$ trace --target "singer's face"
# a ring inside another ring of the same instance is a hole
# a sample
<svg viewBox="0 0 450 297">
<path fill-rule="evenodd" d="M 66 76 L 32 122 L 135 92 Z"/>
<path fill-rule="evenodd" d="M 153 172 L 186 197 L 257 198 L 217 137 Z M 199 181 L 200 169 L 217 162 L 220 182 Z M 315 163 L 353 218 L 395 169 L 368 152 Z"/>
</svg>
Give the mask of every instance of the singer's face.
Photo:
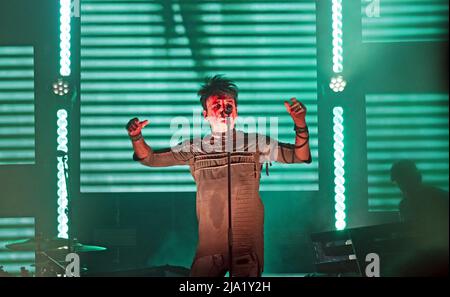
<svg viewBox="0 0 450 297">
<path fill-rule="evenodd" d="M 209 97 L 206 101 L 206 105 L 207 109 L 202 112 L 205 118 L 210 124 L 213 132 L 227 132 L 227 126 L 226 121 L 227 115 L 225 111 L 228 104 L 232 107 L 232 111 L 230 115 L 230 129 L 234 128 L 235 119 L 237 118 L 237 109 L 235 104 L 235 100 L 227 95 L 219 96 L 214 95 Z"/>
</svg>

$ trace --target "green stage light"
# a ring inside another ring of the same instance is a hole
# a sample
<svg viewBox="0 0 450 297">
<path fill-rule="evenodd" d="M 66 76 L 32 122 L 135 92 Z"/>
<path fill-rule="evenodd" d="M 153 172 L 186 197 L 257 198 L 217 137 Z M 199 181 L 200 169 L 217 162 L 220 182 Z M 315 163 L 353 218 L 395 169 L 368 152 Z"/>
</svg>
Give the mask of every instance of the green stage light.
<svg viewBox="0 0 450 297">
<path fill-rule="evenodd" d="M 70 90 L 69 87 L 69 83 L 65 81 L 62 79 L 58 79 L 57 82 L 53 83 L 52 87 L 53 91 L 54 94 L 57 95 L 61 96 L 66 95 L 68 94 Z"/>
<path fill-rule="evenodd" d="M 342 6 L 342 0 L 332 0 L 332 34 L 333 40 L 332 38 L 333 52 L 333 69 L 334 73 L 341 73 L 343 70 L 343 24 L 342 19 L 343 21 Z"/>
<path fill-rule="evenodd" d="M 59 9 L 60 15 L 60 75 L 65 76 L 69 76 L 71 73 L 70 65 L 71 65 L 70 57 L 71 53 L 70 51 L 71 29 L 70 25 L 71 17 L 71 0 L 60 0 L 60 11 Z"/>
<path fill-rule="evenodd" d="M 335 177 L 334 181 L 335 187 L 335 226 L 337 230 L 341 230 L 346 227 L 345 198 L 345 180 L 344 176 L 345 172 L 344 167 L 344 137 L 343 130 L 344 132 L 343 119 L 343 107 L 334 107 L 333 112 L 334 150 L 334 173 Z"/>
<path fill-rule="evenodd" d="M 67 159 L 68 145 L 68 134 L 67 125 L 68 127 L 67 117 L 68 115 L 66 109 L 61 109 L 57 111 L 57 151 L 65 156 L 57 156 L 57 194 L 58 198 L 57 202 L 58 206 L 57 213 L 58 213 L 57 220 L 58 224 L 57 228 L 58 232 L 58 237 L 63 238 L 68 238 L 68 224 L 67 207 L 68 203 L 67 196 L 68 198 L 67 192 L 68 190 L 66 182 L 67 174 Z"/>
<path fill-rule="evenodd" d="M 339 75 L 340 76 L 333 77 L 331 78 L 329 86 L 335 93 L 344 91 L 345 87 L 347 84 L 348 83 L 344 80 L 343 76 Z"/>
</svg>

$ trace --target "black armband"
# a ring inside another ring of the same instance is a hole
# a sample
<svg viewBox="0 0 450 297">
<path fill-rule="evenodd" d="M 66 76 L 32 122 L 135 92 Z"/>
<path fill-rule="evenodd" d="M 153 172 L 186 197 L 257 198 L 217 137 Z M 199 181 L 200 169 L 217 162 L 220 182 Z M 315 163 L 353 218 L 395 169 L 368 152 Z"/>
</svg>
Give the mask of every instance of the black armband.
<svg viewBox="0 0 450 297">
<path fill-rule="evenodd" d="M 141 133 L 135 136 L 130 136 L 130 139 L 134 142 L 139 140 L 143 138 L 142 134 Z"/>
<path fill-rule="evenodd" d="M 294 128 L 294 129 L 296 132 L 296 136 L 302 139 L 308 139 L 309 137 L 309 131 L 307 126 L 303 127 L 299 127 L 295 125 Z M 307 134 L 307 136 L 305 137 L 300 135 L 306 132 Z"/>
<path fill-rule="evenodd" d="M 309 134 L 308 126 L 303 127 L 299 127 L 294 124 L 294 130 L 296 133 L 297 134 L 307 132 Z"/>
</svg>

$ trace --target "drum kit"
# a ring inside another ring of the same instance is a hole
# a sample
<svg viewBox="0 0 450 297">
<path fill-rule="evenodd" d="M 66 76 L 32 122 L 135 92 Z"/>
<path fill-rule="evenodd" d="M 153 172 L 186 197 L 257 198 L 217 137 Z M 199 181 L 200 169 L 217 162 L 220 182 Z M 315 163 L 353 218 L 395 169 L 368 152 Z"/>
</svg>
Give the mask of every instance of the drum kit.
<svg viewBox="0 0 450 297">
<path fill-rule="evenodd" d="M 43 277 L 48 276 L 52 277 L 65 276 L 67 263 L 66 260 L 66 256 L 70 253 L 80 254 L 87 253 L 98 252 L 107 250 L 107 248 L 100 246 L 86 245 L 82 244 L 75 239 L 71 240 L 70 243 L 68 239 L 60 238 L 48 238 L 36 237 L 14 242 L 5 246 L 8 249 L 14 251 L 34 251 L 36 254 L 35 264 L 30 265 L 36 268 L 34 276 L 41 276 Z M 29 271 L 22 266 L 20 276 L 33 276 Z M 8 273 L 0 267 L 0 276 L 8 276 Z M 86 268 L 80 267 L 80 273 L 87 272 Z"/>
</svg>

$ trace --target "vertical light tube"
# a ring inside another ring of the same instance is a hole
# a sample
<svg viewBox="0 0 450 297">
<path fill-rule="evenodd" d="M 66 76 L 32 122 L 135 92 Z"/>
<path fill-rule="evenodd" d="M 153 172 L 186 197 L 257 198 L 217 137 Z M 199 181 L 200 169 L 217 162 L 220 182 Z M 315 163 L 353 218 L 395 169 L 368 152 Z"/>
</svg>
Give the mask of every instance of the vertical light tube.
<svg viewBox="0 0 450 297">
<path fill-rule="evenodd" d="M 57 156 L 57 198 L 58 196 L 57 205 L 58 205 L 57 212 L 58 216 L 57 217 L 58 227 L 57 225 L 58 235 L 59 238 L 68 238 L 68 218 L 67 214 L 68 198 L 66 179 L 65 173 L 67 171 L 67 167 L 65 172 L 64 167 L 67 166 L 67 160 L 66 157 L 61 156 Z M 68 153 L 68 132 L 67 128 L 68 124 L 67 117 L 67 111 L 64 109 L 59 109 L 57 113 L 57 151 Z"/>
<path fill-rule="evenodd" d="M 60 11 L 59 9 L 60 15 L 60 76 L 69 76 L 71 73 L 71 67 L 70 69 L 71 63 L 70 59 L 71 53 L 71 48 L 70 44 L 71 36 L 71 0 L 60 0 Z"/>
<path fill-rule="evenodd" d="M 343 25 L 342 18 L 343 18 L 342 11 L 342 0 L 332 0 L 332 28 L 333 62 L 333 73 L 341 73 L 343 70 Z"/>
<path fill-rule="evenodd" d="M 344 176 L 345 172 L 344 167 L 344 137 L 343 130 L 344 132 L 343 119 L 343 107 L 333 107 L 333 116 L 334 146 L 334 182 L 335 186 L 334 190 L 335 194 L 335 226 L 337 230 L 341 230 L 345 229 L 346 225 L 346 215 L 345 211 L 346 207 L 345 202 L 345 180 Z"/>
</svg>

